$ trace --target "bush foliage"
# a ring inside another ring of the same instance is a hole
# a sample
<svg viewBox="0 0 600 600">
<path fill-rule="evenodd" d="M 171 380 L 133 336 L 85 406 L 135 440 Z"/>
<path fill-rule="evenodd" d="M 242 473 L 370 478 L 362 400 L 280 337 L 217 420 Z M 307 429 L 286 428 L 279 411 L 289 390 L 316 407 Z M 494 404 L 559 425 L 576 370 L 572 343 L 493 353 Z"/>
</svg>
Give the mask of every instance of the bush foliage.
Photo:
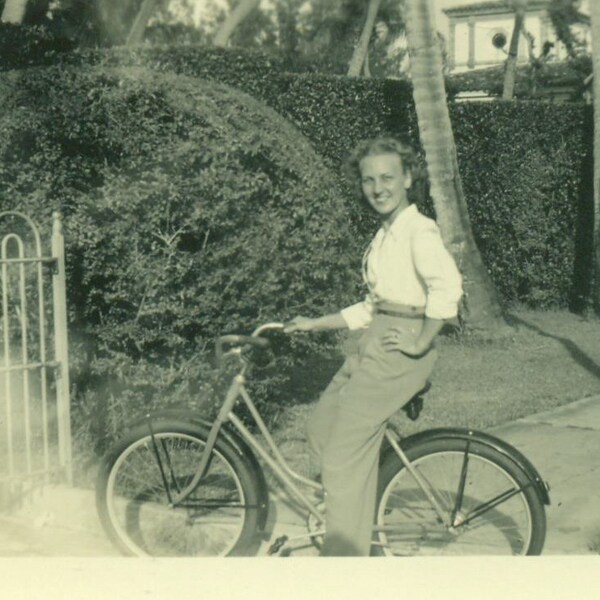
<svg viewBox="0 0 600 600">
<path fill-rule="evenodd" d="M 358 140 L 380 134 L 403 136 L 418 146 L 418 134 L 410 87 L 406 82 L 356 79 L 285 71 L 287 64 L 278 58 L 233 50 L 180 47 L 68 51 L 61 41 L 43 40 L 48 45 L 22 59 L 15 53 L 0 58 L 3 112 L 0 118 L 0 209 L 19 208 L 45 224 L 56 208 L 65 214 L 73 368 L 79 419 L 93 423 L 96 440 L 113 433 L 130 412 L 159 403 L 212 398 L 218 377 L 207 360 L 215 334 L 237 330 L 250 331 L 258 320 L 285 319 L 297 313 L 318 314 L 355 300 L 360 288 L 356 269 L 364 246 L 377 225 L 339 174 L 341 163 Z M 450 104 L 461 173 L 476 238 L 494 282 L 506 303 L 525 303 L 535 307 L 564 306 L 580 293 L 588 272 L 587 199 L 581 183 L 591 149 L 584 107 L 533 103 Z M 281 353 L 296 365 L 331 339 L 311 337 L 312 341 L 296 338 Z M 423 180 L 413 197 L 426 213 L 433 212 Z M 266 384 L 283 380 L 272 370 L 257 383 L 261 398 Z M 57 66 L 18 69 L 34 64 Z"/>
<path fill-rule="evenodd" d="M 477 241 L 493 280 L 505 304 L 523 303 L 533 307 L 585 305 L 590 274 L 588 213 L 591 197 L 588 168 L 591 149 L 591 131 L 585 127 L 586 109 L 583 105 L 514 102 L 510 103 L 450 103 L 450 110 L 457 147 L 460 170 Z M 177 73 L 226 83 L 261 100 L 297 126 L 327 165 L 338 173 L 343 160 L 360 139 L 381 134 L 390 134 L 406 138 L 418 147 L 418 132 L 410 85 L 405 81 L 355 79 L 311 73 L 289 73 L 284 59 L 253 52 L 189 46 L 165 47 L 115 48 L 100 52 L 55 53 L 55 60 L 87 64 L 140 66 L 168 73 Z M 373 218 L 356 203 L 353 192 L 342 179 L 340 185 L 359 247 L 366 244 L 375 226 Z M 434 215 L 424 184 L 414 197 L 424 212 Z"/>
<path fill-rule="evenodd" d="M 303 136 L 279 115 L 248 96 L 216 83 L 135 69 L 99 67 L 85 70 L 52 68 L 6 74 L 0 81 L 4 109 L 0 122 L 0 185 L 3 209 L 18 209 L 36 216 L 36 220 L 48 223 L 51 210 L 59 209 L 65 216 L 72 337 L 88 354 L 74 350 L 74 380 L 92 412 L 101 416 L 105 403 L 125 394 L 128 412 L 163 400 L 191 399 L 198 394 L 198 387 L 216 379 L 209 371 L 207 355 L 217 334 L 235 331 L 250 332 L 258 322 L 290 318 L 298 312 L 313 313 L 352 301 L 357 277 L 350 262 L 357 260 L 336 183 Z M 298 340 L 293 350 L 296 359 L 319 347 L 313 342 Z M 205 385 L 201 395 L 212 393 Z"/>
<path fill-rule="evenodd" d="M 481 103 L 449 103 L 460 168 L 476 240 L 494 282 L 505 304 L 523 303 L 533 307 L 566 306 L 582 300 L 581 283 L 590 271 L 585 259 L 587 245 L 574 243 L 581 238 L 582 212 L 591 200 L 590 191 L 580 184 L 589 175 L 585 170 L 591 150 L 590 130 L 585 128 L 586 106 L 571 104 L 555 105 L 541 102 Z M 281 72 L 285 64 L 259 54 L 251 55 L 219 49 L 177 48 L 142 48 L 132 53 L 116 48 L 101 58 L 108 64 L 136 64 L 167 72 L 173 71 L 224 82 L 258 98 L 294 123 L 333 170 L 338 172 L 342 163 L 359 140 L 381 134 L 401 136 L 419 147 L 417 122 L 409 83 L 403 81 L 356 79 L 318 74 Z M 365 246 L 375 226 L 370 214 L 360 209 L 351 190 L 342 179 L 340 184 L 359 244 Z M 433 216 L 434 212 L 421 177 L 421 189 L 416 190 L 414 199 L 423 211 Z"/>
<path fill-rule="evenodd" d="M 72 52 L 76 44 L 66 38 L 57 36 L 42 26 L 25 26 L 8 23 L 0 23 L 0 71 L 22 68 L 31 66 L 50 65 L 61 61 L 61 59 L 69 60 L 76 55 Z"/>
<path fill-rule="evenodd" d="M 575 277 L 575 265 L 583 249 L 575 246 L 580 222 L 582 183 L 587 175 L 584 170 L 591 148 L 584 134 L 585 111 L 578 105 L 552 105 L 540 103 L 495 103 L 465 103 L 453 105 L 451 112 L 459 157 L 459 165 L 475 237 L 499 294 L 508 304 L 523 303 L 536 307 L 567 306 L 576 300 L 581 291 Z"/>
</svg>

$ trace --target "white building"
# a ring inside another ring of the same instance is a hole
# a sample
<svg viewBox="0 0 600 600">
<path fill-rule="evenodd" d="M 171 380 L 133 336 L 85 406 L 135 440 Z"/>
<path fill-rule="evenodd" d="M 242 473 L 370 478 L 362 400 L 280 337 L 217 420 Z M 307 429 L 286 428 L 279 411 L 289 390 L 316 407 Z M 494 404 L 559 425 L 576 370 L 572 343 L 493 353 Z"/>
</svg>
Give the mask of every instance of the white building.
<svg viewBox="0 0 600 600">
<path fill-rule="evenodd" d="M 449 6 L 442 11 L 448 19 L 448 37 L 447 42 L 448 62 L 451 71 L 457 72 L 500 64 L 505 61 L 513 29 L 515 13 L 507 0 L 497 0 L 464 4 L 464 0 L 462 4 L 457 6 Z M 545 42 L 553 42 L 552 59 L 559 60 L 566 58 L 566 50 L 562 44 L 558 43 L 547 11 L 549 0 L 529 0 L 525 19 L 524 28 L 534 42 L 534 54 L 538 56 Z M 520 36 L 518 60 L 524 64 L 529 58 L 529 46 L 526 36 Z M 579 25 L 578 34 L 589 44 L 589 27 Z M 586 12 L 586 2 L 581 5 L 582 12 Z"/>
</svg>

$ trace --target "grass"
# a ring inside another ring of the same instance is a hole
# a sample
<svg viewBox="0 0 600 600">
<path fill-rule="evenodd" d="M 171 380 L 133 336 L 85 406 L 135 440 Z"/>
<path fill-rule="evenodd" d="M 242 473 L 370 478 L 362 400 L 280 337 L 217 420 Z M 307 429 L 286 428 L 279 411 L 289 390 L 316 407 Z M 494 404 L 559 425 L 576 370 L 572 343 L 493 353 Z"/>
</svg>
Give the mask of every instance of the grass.
<svg viewBox="0 0 600 600">
<path fill-rule="evenodd" d="M 594 317 L 586 319 L 565 310 L 545 311 L 518 310 L 510 314 L 512 327 L 503 335 L 465 334 L 458 336 L 440 336 L 438 346 L 440 357 L 432 378 L 432 387 L 425 399 L 425 408 L 416 422 L 409 421 L 401 411 L 392 419 L 404 435 L 434 427 L 451 426 L 485 429 L 525 416 L 554 408 L 585 397 L 600 393 L 600 320 Z M 276 428 L 274 434 L 283 454 L 299 472 L 306 473 L 308 464 L 304 426 L 312 407 L 312 402 L 307 404 L 277 406 Z M 295 373 L 294 389 L 301 389 L 316 401 L 320 392 L 327 384 L 341 363 L 340 356 L 333 356 L 328 360 L 320 359 L 312 368 Z M 89 440 L 77 440 L 76 460 L 79 472 L 89 471 Z M 79 478 L 90 478 L 89 472 Z"/>
<path fill-rule="evenodd" d="M 410 422 L 401 412 L 393 420 L 404 435 L 434 427 L 451 426 L 485 429 L 522 417 L 557 407 L 582 398 L 600 393 L 600 320 L 594 317 L 584 318 L 564 310 L 546 311 L 516 310 L 509 315 L 512 326 L 508 332 L 498 336 L 475 334 L 452 337 L 440 337 L 438 345 L 440 357 L 432 378 L 433 385 L 425 400 L 425 408 L 416 422 Z M 294 457 L 294 466 L 305 471 L 304 424 L 312 408 L 311 404 L 291 407 L 285 411 L 276 437 L 281 444 L 284 455 Z M 311 377 L 321 380 L 324 374 L 313 373 Z"/>
</svg>

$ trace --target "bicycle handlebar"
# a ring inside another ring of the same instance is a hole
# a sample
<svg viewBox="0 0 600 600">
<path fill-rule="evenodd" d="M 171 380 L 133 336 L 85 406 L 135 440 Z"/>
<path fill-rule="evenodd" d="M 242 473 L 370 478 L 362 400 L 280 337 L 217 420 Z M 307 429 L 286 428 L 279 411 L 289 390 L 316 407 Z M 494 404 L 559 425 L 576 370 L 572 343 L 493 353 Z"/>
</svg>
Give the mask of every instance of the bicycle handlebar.
<svg viewBox="0 0 600 600">
<path fill-rule="evenodd" d="M 221 345 L 227 344 L 236 345 L 242 345 L 249 344 L 257 347 L 264 348 L 269 347 L 269 341 L 265 338 L 243 335 L 231 334 L 233 335 L 225 335 L 219 337 L 217 343 Z"/>
<path fill-rule="evenodd" d="M 283 329 L 284 323 L 272 322 L 274 323 L 267 323 L 256 328 L 252 335 L 229 334 L 221 336 L 216 340 L 215 353 L 218 364 L 222 361 L 224 355 L 223 350 L 223 345 L 234 345 L 238 347 L 246 345 L 250 345 L 255 347 L 264 349 L 268 348 L 270 344 L 269 340 L 260 336 L 264 331 L 276 329 Z"/>
</svg>

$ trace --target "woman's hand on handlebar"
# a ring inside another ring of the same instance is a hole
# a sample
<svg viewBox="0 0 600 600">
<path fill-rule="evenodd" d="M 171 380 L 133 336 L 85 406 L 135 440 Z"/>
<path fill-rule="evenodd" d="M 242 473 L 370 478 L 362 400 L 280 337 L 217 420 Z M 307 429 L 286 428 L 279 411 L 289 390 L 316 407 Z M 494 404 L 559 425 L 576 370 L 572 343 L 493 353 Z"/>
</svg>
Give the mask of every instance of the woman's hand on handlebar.
<svg viewBox="0 0 600 600">
<path fill-rule="evenodd" d="M 314 326 L 315 319 L 310 318 L 301 316 L 298 316 L 287 322 L 284 325 L 283 333 L 292 333 L 298 331 L 309 331 L 313 330 Z"/>
</svg>

